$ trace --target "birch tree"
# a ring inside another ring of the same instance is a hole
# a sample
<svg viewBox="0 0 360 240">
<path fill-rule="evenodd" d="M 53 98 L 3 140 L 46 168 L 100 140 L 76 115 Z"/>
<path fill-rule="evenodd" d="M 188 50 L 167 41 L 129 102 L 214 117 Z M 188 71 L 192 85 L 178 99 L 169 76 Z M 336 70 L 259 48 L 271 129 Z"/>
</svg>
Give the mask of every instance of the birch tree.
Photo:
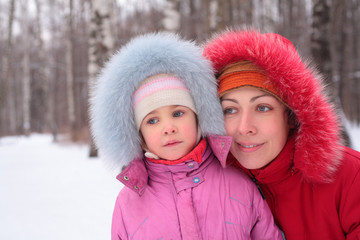
<svg viewBox="0 0 360 240">
<path fill-rule="evenodd" d="M 178 0 L 167 0 L 165 5 L 164 12 L 164 18 L 162 22 L 164 30 L 166 31 L 173 32 L 178 32 L 180 29 L 180 19 L 179 4 Z"/>
<path fill-rule="evenodd" d="M 275 1 L 261 0 L 253 0 L 253 13 L 252 17 L 253 17 L 252 21 L 254 25 L 266 31 L 274 31 L 275 27 L 275 22 L 279 21 L 278 16 L 279 18 L 279 10 L 274 2 Z"/>
<path fill-rule="evenodd" d="M 316 63 L 320 71 L 323 75 L 327 86 L 327 90 L 330 92 L 330 96 L 331 100 L 334 104 L 339 105 L 339 97 L 335 90 L 333 77 L 332 66 L 332 61 L 330 45 L 330 41 L 332 38 L 330 33 L 331 19 L 330 12 L 331 6 L 331 2 L 328 0 L 313 0 L 313 18 L 311 40 L 311 48 L 312 56 Z M 342 131 L 342 136 L 344 140 L 344 144 L 348 146 L 351 144 L 350 139 L 344 127 Z M 344 119 L 343 114 L 340 114 L 343 121 Z"/>
<path fill-rule="evenodd" d="M 331 62 L 332 61 L 330 49 L 330 41 L 331 37 L 330 32 L 330 5 L 329 0 L 313 0 L 313 20 L 312 24 L 311 45 L 311 52 L 314 59 L 321 73 L 325 76 L 325 80 L 328 86 L 329 86 L 329 90 L 333 91 L 333 82 L 331 78 L 332 74 L 331 69 L 332 69 Z M 337 95 L 333 93 L 331 95 L 333 99 Z"/>
<path fill-rule="evenodd" d="M 53 77 L 50 72 L 50 66 L 52 61 L 52 57 L 50 52 L 46 52 L 43 36 L 43 23 L 44 19 L 42 7 L 44 5 L 44 1 L 39 0 L 35 0 L 36 12 L 36 39 L 37 53 L 39 61 L 39 66 L 37 70 L 41 83 L 41 89 L 43 94 L 41 99 L 42 105 L 41 110 L 43 114 L 44 124 L 47 129 L 51 131 L 53 137 L 53 141 L 56 142 L 57 138 L 57 134 L 54 128 L 57 125 L 54 123 L 53 112 L 53 107 L 54 103 L 53 99 L 53 95 L 50 91 L 50 83 Z M 50 25 L 52 25 L 53 17 L 55 16 L 50 16 Z M 48 56 L 45 55 L 48 54 Z"/>
<path fill-rule="evenodd" d="M 67 90 L 68 116 L 71 132 L 71 137 L 72 141 L 76 141 L 77 139 L 76 125 L 75 110 L 75 103 L 74 98 L 75 100 L 74 91 L 74 81 L 73 64 L 74 66 L 73 59 L 73 20 L 72 22 L 73 16 L 73 0 L 69 0 L 69 4 L 68 25 L 68 31 L 66 51 L 66 63 L 67 67 L 66 68 Z"/>
<path fill-rule="evenodd" d="M 209 5 L 209 9 L 208 13 L 209 13 L 208 19 L 209 23 L 208 25 L 211 33 L 215 32 L 218 28 L 218 19 L 219 21 L 218 13 L 220 12 L 219 9 L 219 4 L 217 0 L 208 0 Z"/>
<path fill-rule="evenodd" d="M 88 67 L 89 79 L 89 92 L 91 92 L 91 89 L 95 82 L 96 76 L 106 60 L 107 60 L 112 51 L 114 47 L 114 40 L 113 35 L 111 29 L 112 29 L 111 10 L 113 9 L 111 0 L 104 2 L 100 0 L 91 0 L 91 22 L 90 27 L 89 50 L 89 63 Z M 94 144 L 93 140 L 91 137 L 89 157 L 97 156 L 97 151 Z"/>
<path fill-rule="evenodd" d="M 22 103 L 23 113 L 22 111 L 23 117 L 23 131 L 26 136 L 30 135 L 30 130 L 31 126 L 30 117 L 31 113 L 30 112 L 31 106 L 30 108 L 31 100 L 31 88 L 30 83 L 31 79 L 30 68 L 30 60 L 29 27 L 28 5 L 28 1 L 22 1 L 21 6 L 22 22 L 21 20 L 22 26 L 22 38 L 23 58 L 22 69 L 23 67 L 22 86 L 22 93 L 23 99 Z"/>
<path fill-rule="evenodd" d="M 56 36 L 57 22 L 58 16 L 54 15 L 49 15 L 50 37 L 48 46 L 46 54 L 47 54 L 46 68 L 44 70 L 44 93 L 46 101 L 46 117 L 45 115 L 46 122 L 51 132 L 53 138 L 53 142 L 57 142 L 58 130 L 58 125 L 56 119 L 56 114 L 55 101 L 57 92 L 56 89 L 56 65 L 57 67 L 56 60 L 55 45 L 57 45 L 57 41 L 55 37 Z M 58 8 L 56 5 L 56 0 L 48 0 L 49 4 L 48 12 L 55 12 Z"/>
<path fill-rule="evenodd" d="M 0 137 L 4 131 L 6 121 L 5 114 L 3 114 L 5 111 L 6 102 L 10 72 L 10 64 L 12 56 L 13 42 L 12 44 L 13 29 L 13 25 L 15 6 L 15 0 L 11 0 L 10 3 L 8 19 L 7 30 L 7 38 L 6 40 L 7 46 L 5 49 L 4 61 L 3 70 L 1 75 L 2 81 L 1 80 L 0 95 Z"/>
<path fill-rule="evenodd" d="M 355 1 L 354 0 L 352 8 L 351 6 L 352 12 L 353 39 L 353 51 L 354 55 L 353 66 L 354 64 L 353 74 L 354 80 L 353 78 L 354 83 L 353 90 L 355 92 L 353 101 L 358 104 L 354 104 L 354 114 L 352 120 L 352 121 L 358 125 L 360 124 L 360 48 L 359 44 L 360 38 L 360 24 L 358 24 L 360 21 L 360 1 Z"/>
</svg>

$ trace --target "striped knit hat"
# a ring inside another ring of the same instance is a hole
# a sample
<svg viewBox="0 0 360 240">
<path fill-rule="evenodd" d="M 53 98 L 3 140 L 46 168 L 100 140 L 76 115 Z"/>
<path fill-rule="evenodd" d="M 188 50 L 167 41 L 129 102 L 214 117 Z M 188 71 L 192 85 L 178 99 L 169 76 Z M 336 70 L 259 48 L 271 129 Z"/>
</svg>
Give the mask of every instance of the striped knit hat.
<svg viewBox="0 0 360 240">
<path fill-rule="evenodd" d="M 171 105 L 180 105 L 185 106 L 189 108 L 195 113 L 196 113 L 195 105 L 189 90 L 181 79 L 173 75 L 163 73 L 165 74 L 157 74 L 150 77 L 146 79 L 141 83 L 139 87 L 135 92 L 133 96 L 133 105 L 135 122 L 137 130 L 139 130 L 142 121 L 146 116 L 148 114 L 154 110 L 161 107 Z"/>
<path fill-rule="evenodd" d="M 219 84 L 218 93 L 219 97 L 221 97 L 227 92 L 235 88 L 246 86 L 251 86 L 255 87 L 260 88 L 270 93 L 278 98 L 280 98 L 278 93 L 276 89 L 272 86 L 271 82 L 267 78 L 267 76 L 265 72 L 253 63 L 244 59 L 243 61 L 236 62 L 228 65 L 223 69 L 218 77 Z"/>
</svg>

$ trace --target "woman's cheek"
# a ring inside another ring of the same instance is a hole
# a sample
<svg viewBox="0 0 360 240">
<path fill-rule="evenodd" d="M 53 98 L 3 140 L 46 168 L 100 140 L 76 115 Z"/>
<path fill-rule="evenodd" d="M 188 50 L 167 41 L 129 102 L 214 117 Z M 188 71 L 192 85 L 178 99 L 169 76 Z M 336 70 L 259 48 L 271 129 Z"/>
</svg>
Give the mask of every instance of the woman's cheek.
<svg viewBox="0 0 360 240">
<path fill-rule="evenodd" d="M 228 120 L 230 119 L 225 119 L 225 126 L 226 134 L 230 136 L 233 136 L 234 132 L 234 126 L 235 122 L 234 124 L 233 121 Z"/>
</svg>

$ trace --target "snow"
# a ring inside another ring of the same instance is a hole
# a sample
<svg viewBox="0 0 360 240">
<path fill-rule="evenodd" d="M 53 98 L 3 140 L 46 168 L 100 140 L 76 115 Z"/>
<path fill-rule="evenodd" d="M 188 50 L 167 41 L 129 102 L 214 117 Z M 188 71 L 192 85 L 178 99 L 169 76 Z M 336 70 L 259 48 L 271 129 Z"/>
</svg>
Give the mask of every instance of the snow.
<svg viewBox="0 0 360 240">
<path fill-rule="evenodd" d="M 112 213 L 116 197 L 123 185 L 115 179 L 116 174 L 106 168 L 98 158 L 88 158 L 88 147 L 84 145 L 62 145 L 53 143 L 50 135 L 35 135 L 28 137 L 10 137 L 0 138 L 0 239 L 5 240 L 44 240 L 77 239 L 96 240 L 110 239 Z"/>
<path fill-rule="evenodd" d="M 360 126 L 359 126 L 355 124 L 350 123 L 346 121 L 345 122 L 345 127 L 348 133 L 351 140 L 352 146 L 352 148 L 358 151 L 360 151 Z"/>
<path fill-rule="evenodd" d="M 123 186 L 120 182 L 115 179 L 116 174 L 108 169 L 99 158 L 88 158 L 88 147 L 84 145 L 66 144 L 57 144 L 53 143 L 50 135 L 33 134 L 29 137 L 20 136 L 0 138 L 0 240 L 64 240 L 99 240 L 110 239 L 112 213 L 117 194 Z M 355 125 L 347 124 L 347 128 L 356 150 L 360 151 L 360 127 Z"/>
</svg>

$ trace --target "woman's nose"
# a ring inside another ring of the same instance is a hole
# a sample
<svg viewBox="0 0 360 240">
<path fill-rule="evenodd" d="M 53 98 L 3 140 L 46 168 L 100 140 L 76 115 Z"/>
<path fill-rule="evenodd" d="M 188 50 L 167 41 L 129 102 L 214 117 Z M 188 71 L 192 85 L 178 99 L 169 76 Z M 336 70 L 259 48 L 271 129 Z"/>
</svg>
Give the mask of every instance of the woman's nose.
<svg viewBox="0 0 360 240">
<path fill-rule="evenodd" d="M 256 133 L 256 128 L 252 117 L 250 113 L 243 113 L 240 117 L 237 128 L 238 132 L 242 135 L 252 135 Z"/>
</svg>

